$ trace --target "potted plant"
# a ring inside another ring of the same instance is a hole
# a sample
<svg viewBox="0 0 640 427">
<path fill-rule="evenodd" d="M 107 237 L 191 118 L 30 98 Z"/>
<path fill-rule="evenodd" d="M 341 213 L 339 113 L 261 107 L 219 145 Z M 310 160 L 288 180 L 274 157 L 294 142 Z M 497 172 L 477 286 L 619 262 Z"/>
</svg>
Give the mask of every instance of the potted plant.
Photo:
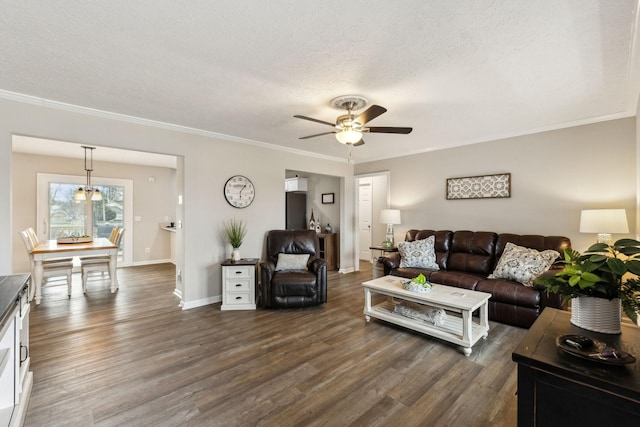
<svg viewBox="0 0 640 427">
<path fill-rule="evenodd" d="M 235 218 L 228 221 L 225 225 L 225 233 L 227 240 L 231 245 L 233 249 L 231 256 L 231 261 L 237 261 L 241 259 L 240 255 L 239 248 L 242 244 L 245 236 L 246 236 L 247 230 L 245 223 L 241 220 L 236 220 Z"/>
<path fill-rule="evenodd" d="M 603 333 L 621 333 L 620 325 L 621 309 L 636 324 L 640 307 L 640 242 L 632 239 L 621 239 L 612 244 L 598 243 L 591 246 L 582 254 L 574 250 L 565 250 L 564 269 L 555 275 L 536 279 L 536 283 L 546 286 L 547 292 L 553 292 L 564 296 L 563 303 L 571 299 L 572 303 L 571 323 L 582 328 Z"/>
</svg>

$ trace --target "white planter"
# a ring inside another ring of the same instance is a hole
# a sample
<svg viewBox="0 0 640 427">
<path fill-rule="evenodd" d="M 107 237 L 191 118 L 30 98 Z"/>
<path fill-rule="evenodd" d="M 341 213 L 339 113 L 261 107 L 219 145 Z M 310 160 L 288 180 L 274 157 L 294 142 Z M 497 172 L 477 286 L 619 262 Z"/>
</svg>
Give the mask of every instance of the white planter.
<svg viewBox="0 0 640 427">
<path fill-rule="evenodd" d="M 620 299 L 615 299 L 609 300 L 604 298 L 600 298 L 581 296 L 572 299 L 571 314 L 571 323 L 581 328 L 596 332 L 610 334 L 617 334 L 621 333 L 621 312 L 622 314 Z"/>
<path fill-rule="evenodd" d="M 239 248 L 234 248 L 231 254 L 231 261 L 239 261 L 241 258 Z"/>
</svg>

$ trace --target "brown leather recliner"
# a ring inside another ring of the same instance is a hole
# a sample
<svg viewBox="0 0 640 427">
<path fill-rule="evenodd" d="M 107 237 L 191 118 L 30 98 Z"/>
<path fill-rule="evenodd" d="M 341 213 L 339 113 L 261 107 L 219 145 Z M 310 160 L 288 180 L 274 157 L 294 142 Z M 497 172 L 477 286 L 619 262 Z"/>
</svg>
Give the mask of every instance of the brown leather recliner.
<svg viewBox="0 0 640 427">
<path fill-rule="evenodd" d="M 326 261 L 319 257 L 319 241 L 315 230 L 272 230 L 268 232 L 266 245 L 267 249 L 267 260 L 261 263 L 260 304 L 266 308 L 294 308 L 318 305 L 326 303 L 327 299 L 327 272 Z M 309 258 L 305 269 L 275 271 L 279 253 L 290 254 L 309 254 Z"/>
</svg>

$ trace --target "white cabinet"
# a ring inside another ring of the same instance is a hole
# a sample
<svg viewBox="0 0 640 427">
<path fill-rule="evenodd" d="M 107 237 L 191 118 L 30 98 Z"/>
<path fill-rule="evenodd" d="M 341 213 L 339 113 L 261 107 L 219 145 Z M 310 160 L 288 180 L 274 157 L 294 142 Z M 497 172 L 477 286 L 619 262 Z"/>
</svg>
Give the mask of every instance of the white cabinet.
<svg viewBox="0 0 640 427">
<path fill-rule="evenodd" d="M 306 192 L 308 188 L 308 183 L 307 178 L 301 178 L 295 177 L 297 178 L 291 178 L 285 179 L 285 192 Z"/>
<path fill-rule="evenodd" d="M 0 276 L 0 305 L 2 309 L 0 313 L 1 320 L 0 329 L 0 427 L 9 426 L 19 426 L 23 424 L 30 395 L 33 381 L 33 374 L 29 369 L 30 365 L 29 346 L 29 319 L 30 305 L 28 301 L 28 285 L 29 275 Z"/>
<path fill-rule="evenodd" d="M 255 284 L 256 286 L 256 268 L 258 261 L 257 259 L 244 259 L 234 262 L 228 260 L 222 263 L 222 301 L 221 310 L 252 310 L 256 309 Z"/>
</svg>

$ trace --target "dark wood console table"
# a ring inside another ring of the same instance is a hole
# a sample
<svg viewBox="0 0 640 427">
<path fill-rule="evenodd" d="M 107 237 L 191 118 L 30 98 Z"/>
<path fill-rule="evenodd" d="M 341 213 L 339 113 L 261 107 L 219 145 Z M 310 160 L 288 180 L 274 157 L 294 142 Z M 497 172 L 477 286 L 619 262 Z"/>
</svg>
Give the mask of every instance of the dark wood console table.
<svg viewBox="0 0 640 427">
<path fill-rule="evenodd" d="M 518 426 L 581 426 L 623 426 L 640 425 L 640 328 L 623 322 L 621 335 L 598 334 L 571 325 L 569 312 L 546 307 L 511 355 L 518 364 Z M 635 356 L 636 360 L 633 364 L 611 366 L 581 359 L 558 350 L 555 343 L 556 337 L 565 334 L 586 335 Z"/>
</svg>

